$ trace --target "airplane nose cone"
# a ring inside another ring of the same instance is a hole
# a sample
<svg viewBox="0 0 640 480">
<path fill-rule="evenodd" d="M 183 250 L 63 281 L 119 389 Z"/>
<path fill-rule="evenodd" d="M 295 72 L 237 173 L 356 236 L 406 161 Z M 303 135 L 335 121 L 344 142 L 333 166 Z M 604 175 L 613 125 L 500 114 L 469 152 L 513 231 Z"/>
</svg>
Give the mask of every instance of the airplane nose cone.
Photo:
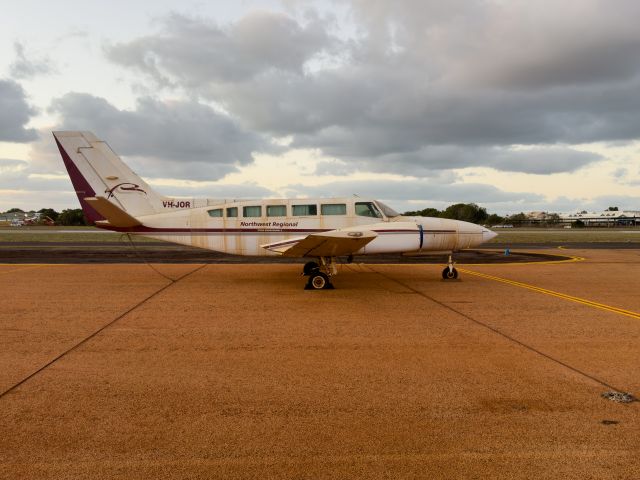
<svg viewBox="0 0 640 480">
<path fill-rule="evenodd" d="M 482 233 L 483 243 L 486 242 L 487 242 L 496 237 L 498 234 L 492 231 L 487 229 L 483 229 Z"/>
</svg>

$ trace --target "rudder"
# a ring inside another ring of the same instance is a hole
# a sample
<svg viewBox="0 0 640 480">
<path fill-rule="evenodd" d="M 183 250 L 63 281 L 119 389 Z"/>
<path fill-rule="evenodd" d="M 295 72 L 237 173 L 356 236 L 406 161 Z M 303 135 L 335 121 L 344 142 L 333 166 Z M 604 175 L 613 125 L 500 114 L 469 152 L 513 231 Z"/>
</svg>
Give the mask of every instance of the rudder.
<svg viewBox="0 0 640 480">
<path fill-rule="evenodd" d="M 90 197 L 103 196 L 126 212 L 135 217 L 157 213 L 162 211 L 162 198 L 150 188 L 148 184 L 132 171 L 111 149 L 107 143 L 99 139 L 92 132 L 66 131 L 60 131 L 53 134 L 85 215 L 91 223 L 106 219 L 84 199 Z"/>
</svg>

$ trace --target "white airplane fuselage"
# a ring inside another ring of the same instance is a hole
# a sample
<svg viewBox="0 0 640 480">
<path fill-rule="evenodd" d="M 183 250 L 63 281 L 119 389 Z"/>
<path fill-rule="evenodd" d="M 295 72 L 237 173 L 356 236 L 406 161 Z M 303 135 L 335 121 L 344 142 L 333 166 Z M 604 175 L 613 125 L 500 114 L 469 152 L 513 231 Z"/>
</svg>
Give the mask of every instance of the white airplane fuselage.
<svg viewBox="0 0 640 480">
<path fill-rule="evenodd" d="M 280 255 L 276 252 L 261 247 L 262 245 L 285 241 L 314 233 L 337 230 L 362 230 L 363 227 L 378 234 L 376 238 L 353 255 L 362 255 L 388 253 L 404 253 L 413 254 L 452 251 L 475 247 L 493 238 L 496 234 L 479 225 L 455 220 L 429 217 L 387 216 L 382 212 L 388 209 L 374 200 L 353 197 L 349 198 L 300 199 L 282 199 L 229 202 L 200 207 L 169 211 L 165 213 L 137 217 L 145 227 L 116 230 L 127 231 L 162 240 L 231 254 L 255 256 Z M 373 205 L 379 217 L 356 215 L 356 203 Z M 317 215 L 291 215 L 295 206 L 315 206 Z M 344 214 L 321 214 L 323 205 L 344 206 Z M 260 216 L 244 216 L 244 213 L 256 213 L 259 207 Z M 210 212 L 221 211 L 222 217 L 212 217 Z M 266 215 L 272 210 L 286 215 Z M 238 216 L 227 216 L 230 211 Z"/>
</svg>

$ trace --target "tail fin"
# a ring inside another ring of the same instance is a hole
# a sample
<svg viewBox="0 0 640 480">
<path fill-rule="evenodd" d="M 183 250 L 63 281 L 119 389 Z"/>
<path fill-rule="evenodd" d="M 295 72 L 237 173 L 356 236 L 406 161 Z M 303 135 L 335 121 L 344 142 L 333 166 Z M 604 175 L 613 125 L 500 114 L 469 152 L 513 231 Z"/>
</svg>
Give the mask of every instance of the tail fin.
<svg viewBox="0 0 640 480">
<path fill-rule="evenodd" d="M 154 191 L 138 176 L 114 153 L 106 142 L 99 140 L 92 132 L 63 131 L 53 132 L 57 144 L 86 218 L 91 222 L 103 221 L 107 219 L 85 198 L 104 197 L 133 217 L 157 213 L 162 210 L 162 197 Z"/>
</svg>

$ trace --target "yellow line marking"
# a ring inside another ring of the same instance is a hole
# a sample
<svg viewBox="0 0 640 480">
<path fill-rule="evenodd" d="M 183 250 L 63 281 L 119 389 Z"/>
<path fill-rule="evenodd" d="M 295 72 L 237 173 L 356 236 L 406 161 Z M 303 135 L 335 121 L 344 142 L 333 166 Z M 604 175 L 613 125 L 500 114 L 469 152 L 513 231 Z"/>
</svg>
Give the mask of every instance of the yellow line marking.
<svg viewBox="0 0 640 480">
<path fill-rule="evenodd" d="M 584 261 L 585 257 L 545 253 L 544 255 L 557 257 L 561 258 L 557 260 L 537 261 L 519 262 L 507 262 L 485 263 L 461 263 L 455 262 L 456 265 L 475 266 L 501 266 L 524 265 L 545 265 L 565 263 L 570 263 Z M 430 266 L 445 265 L 442 263 L 379 263 L 381 264 L 374 264 L 378 266 L 401 266 L 405 267 L 410 266 Z M 374 265 L 360 262 L 356 264 L 370 265 Z M 514 253 L 533 253 L 531 252 L 511 252 Z"/>
<path fill-rule="evenodd" d="M 640 319 L 640 313 L 635 312 L 616 307 L 611 306 L 585 299 L 546 289 L 532 285 L 486 274 L 463 269 L 459 269 L 466 273 L 499 282 L 527 289 L 566 300 L 578 303 L 603 310 L 627 316 L 636 319 Z"/>
<path fill-rule="evenodd" d="M 533 255 L 540 253 L 546 256 L 559 257 L 559 260 L 538 261 L 520 262 L 507 262 L 503 263 L 481 264 L 464 264 L 467 265 L 523 265 L 538 264 L 540 265 L 549 264 L 566 263 L 584 261 L 586 257 L 582 257 L 573 255 L 560 254 L 544 252 L 511 251 L 511 254 L 529 254 Z M 503 250 L 484 250 L 487 251 L 500 252 Z"/>
</svg>

